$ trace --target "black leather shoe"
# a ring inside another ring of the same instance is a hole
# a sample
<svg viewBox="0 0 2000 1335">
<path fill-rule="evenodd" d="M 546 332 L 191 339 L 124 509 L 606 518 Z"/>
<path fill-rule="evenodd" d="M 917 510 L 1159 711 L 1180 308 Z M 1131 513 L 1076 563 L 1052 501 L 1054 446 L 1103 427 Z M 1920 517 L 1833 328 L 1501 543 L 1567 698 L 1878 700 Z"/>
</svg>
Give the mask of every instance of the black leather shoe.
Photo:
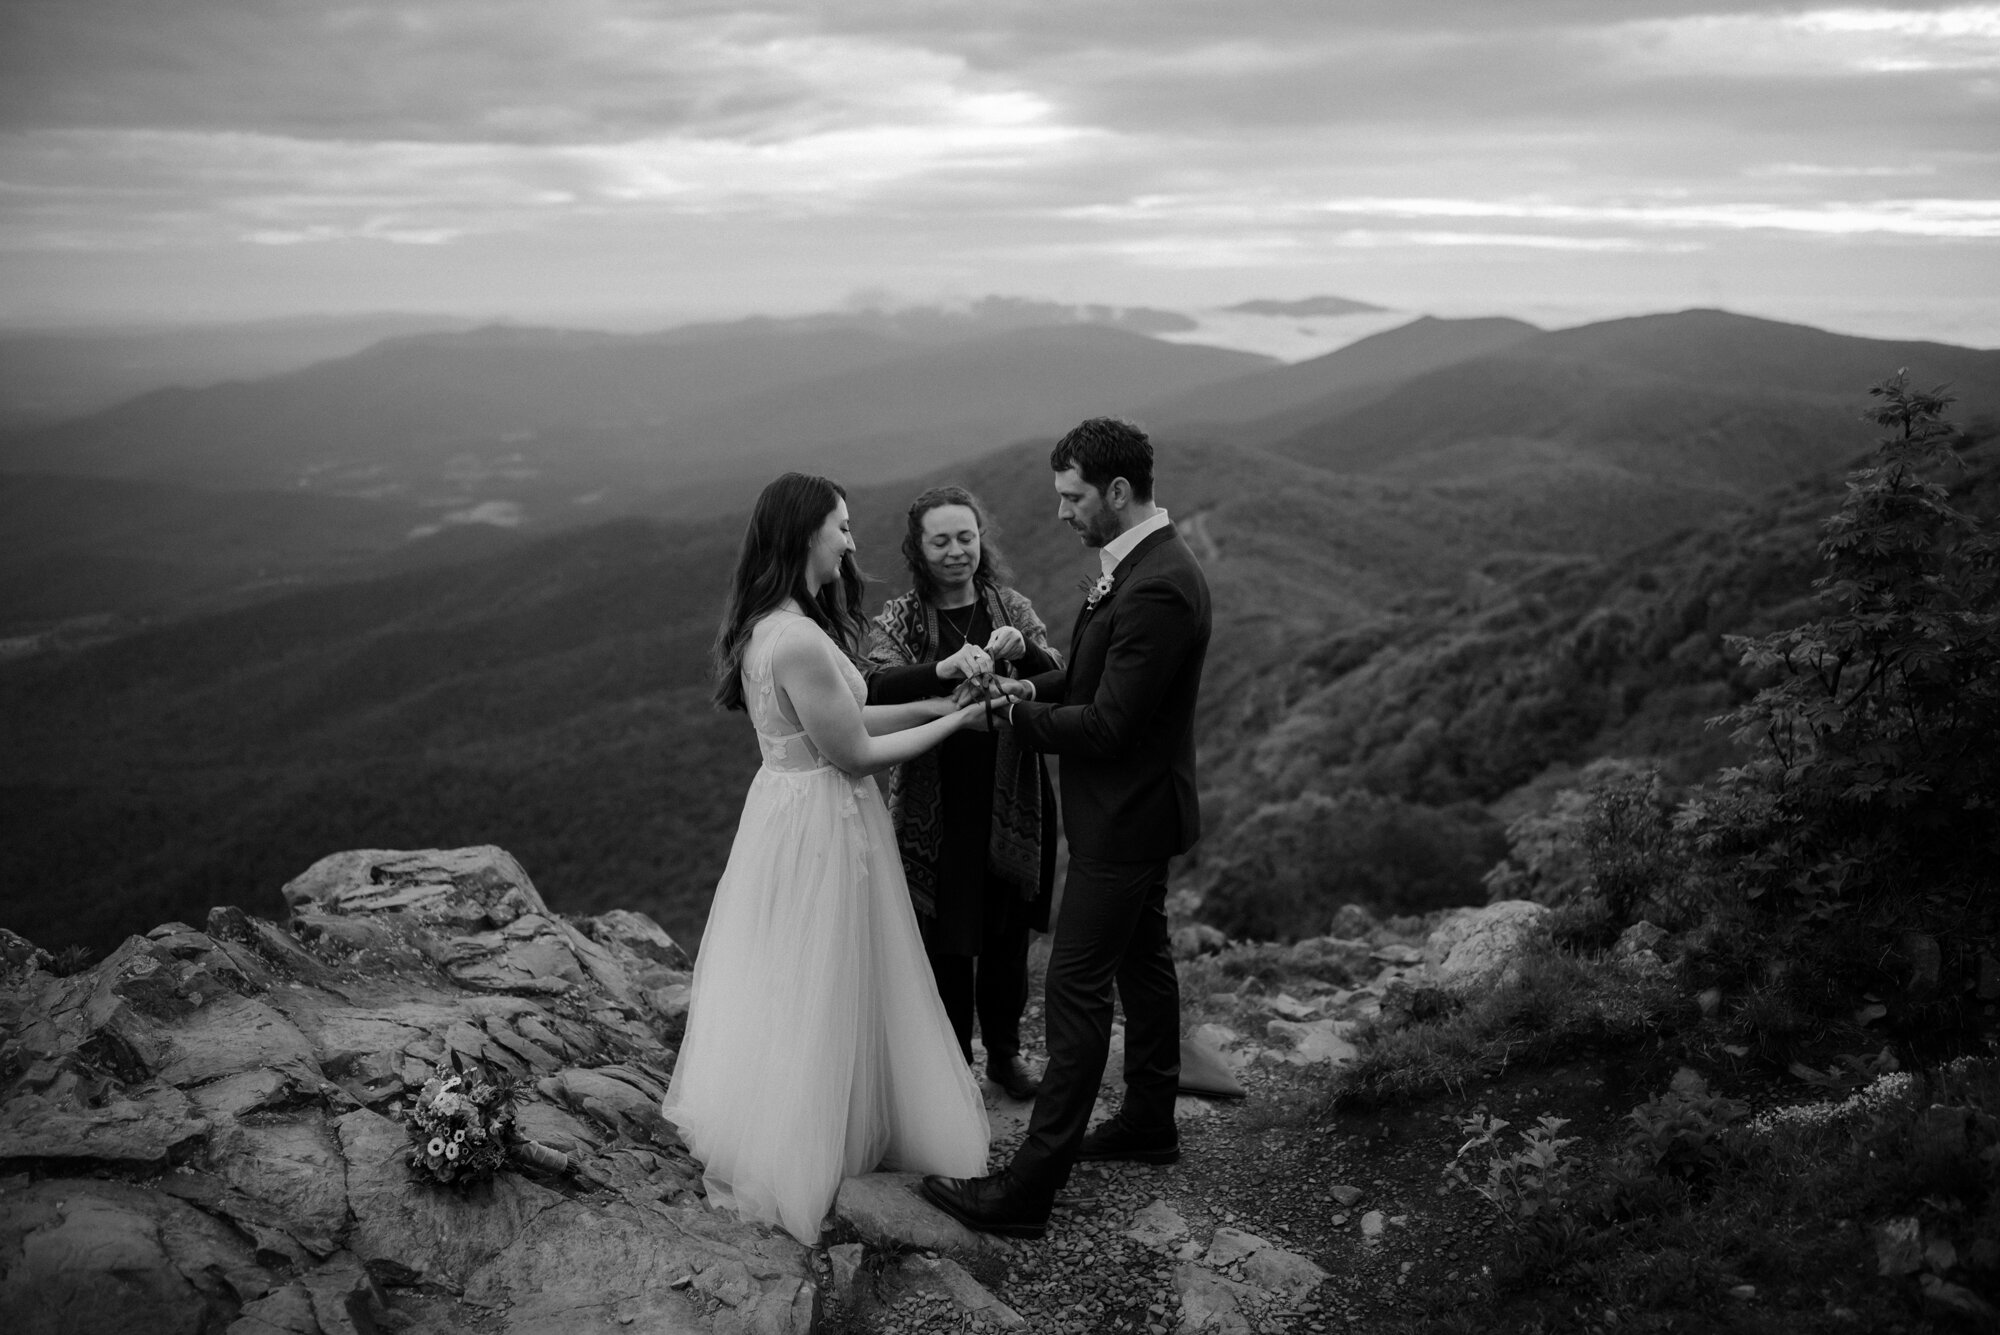
<svg viewBox="0 0 2000 1335">
<path fill-rule="evenodd" d="M 1161 1165 L 1175 1164 L 1180 1157 L 1177 1129 L 1170 1127 L 1161 1131 L 1141 1132 L 1130 1129 L 1114 1117 L 1087 1133 L 1078 1152 L 1078 1161 L 1128 1161 Z"/>
<path fill-rule="evenodd" d="M 1050 1203 L 1030 1197 L 1006 1172 L 992 1176 L 964 1179 L 933 1175 L 924 1176 L 920 1189 L 927 1200 L 968 1228 L 1005 1237 L 1039 1239 L 1044 1235 L 1050 1210 Z"/>
<path fill-rule="evenodd" d="M 988 1075 L 1011 1099 L 1026 1100 L 1034 1098 L 1039 1091 L 1040 1083 L 1029 1071 L 1018 1055 L 990 1058 L 987 1068 Z"/>
</svg>

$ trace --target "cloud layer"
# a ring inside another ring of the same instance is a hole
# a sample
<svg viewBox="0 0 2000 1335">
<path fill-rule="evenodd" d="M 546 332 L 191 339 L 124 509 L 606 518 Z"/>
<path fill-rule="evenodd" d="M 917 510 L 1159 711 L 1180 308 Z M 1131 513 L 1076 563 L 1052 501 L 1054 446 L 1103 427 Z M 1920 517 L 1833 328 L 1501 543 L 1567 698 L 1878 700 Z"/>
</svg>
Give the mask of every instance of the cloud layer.
<svg viewBox="0 0 2000 1335">
<path fill-rule="evenodd" d="M 1223 6 L 1195 0 L 772 3 L 756 8 L 646 0 L 406 0 L 318 5 L 297 0 L 8 0 L 0 25 L 0 315 L 109 301 L 90 275 L 158 305 L 195 301 L 176 282 L 243 303 L 324 303 L 329 285 L 358 302 L 543 309 L 618 295 L 663 305 L 820 298 L 855 282 L 1188 300 L 1233 291 L 1305 292 L 1355 275 L 1358 255 L 1404 284 L 1428 266 L 1460 286 L 1473 261 L 1540 266 L 1546 287 L 1707 283 L 1695 296 L 1751 307 L 1824 281 L 1853 281 L 1852 247 L 1878 248 L 1896 283 L 1936 272 L 1945 293 L 2000 274 L 2000 4 L 1823 7 L 1570 0 L 1425 5 L 1284 0 Z"/>
</svg>

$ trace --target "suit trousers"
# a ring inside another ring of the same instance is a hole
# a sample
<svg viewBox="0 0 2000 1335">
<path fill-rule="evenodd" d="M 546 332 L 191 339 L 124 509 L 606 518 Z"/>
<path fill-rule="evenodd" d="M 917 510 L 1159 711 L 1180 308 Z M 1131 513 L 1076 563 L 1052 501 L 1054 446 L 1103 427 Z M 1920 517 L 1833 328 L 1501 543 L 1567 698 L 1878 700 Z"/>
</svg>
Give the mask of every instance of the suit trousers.
<svg viewBox="0 0 2000 1335">
<path fill-rule="evenodd" d="M 1108 861 L 1071 855 L 1046 979 L 1045 1004 L 1047 1062 L 1025 1140 L 1009 1167 L 1016 1181 L 1031 1194 L 1049 1200 L 1065 1184 L 1087 1129 L 1108 1056 L 1115 996 L 1125 1015 L 1124 1097 L 1118 1120 L 1137 1131 L 1172 1131 L 1179 1072 L 1179 993 L 1165 910 L 1168 863 Z"/>
</svg>

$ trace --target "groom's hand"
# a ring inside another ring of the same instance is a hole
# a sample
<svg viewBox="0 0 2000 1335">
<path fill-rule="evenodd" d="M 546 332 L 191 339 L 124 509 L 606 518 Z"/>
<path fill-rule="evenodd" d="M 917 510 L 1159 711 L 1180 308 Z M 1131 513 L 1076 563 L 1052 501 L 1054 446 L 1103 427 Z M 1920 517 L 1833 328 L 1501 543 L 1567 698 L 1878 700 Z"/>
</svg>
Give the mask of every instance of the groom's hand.
<svg viewBox="0 0 2000 1335">
<path fill-rule="evenodd" d="M 951 697 L 954 703 L 961 706 L 972 702 L 991 701 L 997 706 L 1006 700 L 1033 699 L 1032 683 L 988 673 L 969 679 L 959 684 Z"/>
</svg>

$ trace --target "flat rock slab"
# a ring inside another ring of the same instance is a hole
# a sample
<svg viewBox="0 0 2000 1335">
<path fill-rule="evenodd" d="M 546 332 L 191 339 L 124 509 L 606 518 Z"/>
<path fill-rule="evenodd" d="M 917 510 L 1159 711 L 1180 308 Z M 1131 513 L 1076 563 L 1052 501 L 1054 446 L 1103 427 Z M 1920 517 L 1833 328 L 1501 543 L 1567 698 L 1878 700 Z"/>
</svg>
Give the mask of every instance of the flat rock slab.
<svg viewBox="0 0 2000 1335">
<path fill-rule="evenodd" d="M 1338 1065 L 1355 1060 L 1359 1055 L 1358 1047 L 1343 1036 L 1343 1030 L 1352 1024 L 1348 1021 L 1327 1018 L 1302 1022 L 1274 1019 L 1268 1022 L 1267 1031 L 1271 1037 L 1291 1045 L 1292 1050 L 1287 1056 L 1297 1064 L 1328 1063 Z"/>
<path fill-rule="evenodd" d="M 1005 1329 L 1019 1329 L 1027 1324 L 1022 1317 L 995 1296 L 950 1258 L 905 1254 L 882 1274 L 881 1297 L 888 1302 L 910 1295 L 932 1295 L 944 1298 L 961 1312 Z"/>
<path fill-rule="evenodd" d="M 297 1121 L 229 1126 L 215 1146 L 223 1177 L 245 1195 L 269 1207 L 291 1223 L 301 1237 L 334 1238 L 345 1228 L 349 1211 L 345 1163 L 331 1128 L 315 1113 Z"/>
<path fill-rule="evenodd" d="M 1217 1229 L 1202 1261 L 1210 1267 L 1238 1266 L 1243 1280 L 1260 1290 L 1277 1295 L 1289 1303 L 1298 1302 L 1329 1277 L 1327 1272 L 1308 1259 L 1243 1230 L 1224 1227 Z"/>
<path fill-rule="evenodd" d="M 1174 1284 L 1180 1300 L 1179 1331 L 1192 1335 L 1196 1332 L 1214 1332 L 1218 1335 L 1249 1335 L 1260 1327 L 1255 1322 L 1265 1302 L 1265 1295 L 1250 1286 L 1224 1277 L 1203 1266 L 1184 1263 L 1174 1271 Z"/>
<path fill-rule="evenodd" d="M 514 1243 L 531 1220 L 564 1198 L 509 1172 L 459 1193 L 446 1186 L 416 1180 L 408 1166 L 410 1142 L 402 1124 L 364 1109 L 340 1117 L 335 1126 L 347 1165 L 346 1191 L 355 1222 L 347 1244 L 362 1260 L 453 1290 L 462 1289 L 473 1274 Z"/>
<path fill-rule="evenodd" d="M 970 1230 L 920 1197 L 918 1174 L 883 1172 L 845 1179 L 839 1189 L 831 1213 L 870 1245 L 880 1248 L 929 1250 L 971 1257 L 991 1257 L 1005 1261 L 1013 1255 L 1011 1246 L 1002 1239 Z"/>
<path fill-rule="evenodd" d="M 100 1107 L 72 1107 L 33 1095 L 14 1098 L 0 1112 L 0 1159 L 71 1160 L 146 1167 L 163 1167 L 175 1153 L 206 1136 L 212 1127 L 178 1089 L 155 1086 L 137 1098 L 109 1097 Z"/>
<path fill-rule="evenodd" d="M 56 1178 L 8 1192 L 5 1218 L 18 1250 L 0 1276 L 0 1327 L 15 1335 L 54 1335 L 58 1332 L 135 1331 L 196 1334 L 219 1326 L 243 1297 L 259 1298 L 279 1285 L 276 1277 L 256 1263 L 247 1244 L 232 1230 L 185 1202 L 121 1182 Z"/>
<path fill-rule="evenodd" d="M 808 1335 L 818 1320 L 819 1298 L 802 1253 L 760 1248 L 754 1227 L 738 1225 L 745 1247 L 682 1226 L 683 1217 L 670 1212 L 601 1210 L 577 1201 L 564 1201 L 534 1217 L 509 1245 L 474 1274 L 466 1289 L 467 1301 L 508 1311 L 504 1328 L 512 1335 L 546 1331 L 553 1335 L 625 1332 L 634 1330 L 703 1331 L 731 1328 L 760 1335 Z M 717 1308 L 726 1310 L 727 1320 L 718 1319 Z"/>
<path fill-rule="evenodd" d="M 1163 1200 L 1156 1200 L 1136 1213 L 1125 1236 L 1146 1246 L 1166 1249 L 1188 1236 L 1189 1228 L 1183 1217 Z"/>
</svg>

